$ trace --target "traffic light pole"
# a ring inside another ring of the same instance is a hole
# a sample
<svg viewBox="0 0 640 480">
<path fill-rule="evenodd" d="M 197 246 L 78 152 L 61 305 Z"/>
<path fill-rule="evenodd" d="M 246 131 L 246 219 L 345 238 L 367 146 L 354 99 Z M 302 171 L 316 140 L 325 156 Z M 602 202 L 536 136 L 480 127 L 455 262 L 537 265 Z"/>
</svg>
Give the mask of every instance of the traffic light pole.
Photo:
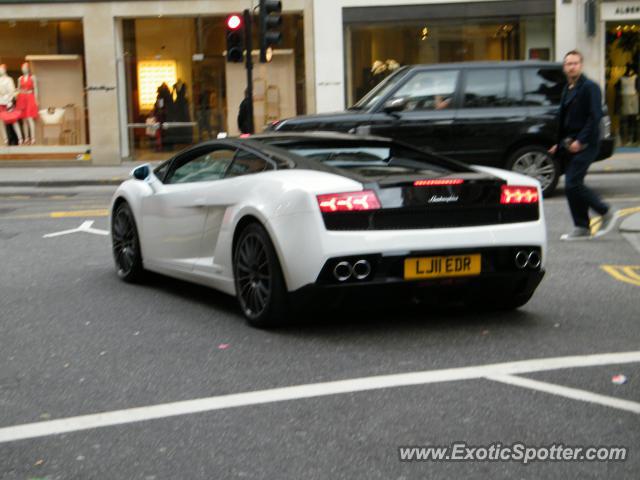
<svg viewBox="0 0 640 480">
<path fill-rule="evenodd" d="M 252 13 L 248 8 L 243 11 L 244 22 L 245 28 L 244 27 L 246 55 L 245 62 L 246 60 L 247 83 L 247 94 L 249 109 L 248 107 L 249 125 L 249 130 L 251 134 L 255 133 L 254 123 L 253 92 L 253 76 L 252 71 L 253 71 L 252 48 L 252 29 L 253 17 Z"/>
</svg>

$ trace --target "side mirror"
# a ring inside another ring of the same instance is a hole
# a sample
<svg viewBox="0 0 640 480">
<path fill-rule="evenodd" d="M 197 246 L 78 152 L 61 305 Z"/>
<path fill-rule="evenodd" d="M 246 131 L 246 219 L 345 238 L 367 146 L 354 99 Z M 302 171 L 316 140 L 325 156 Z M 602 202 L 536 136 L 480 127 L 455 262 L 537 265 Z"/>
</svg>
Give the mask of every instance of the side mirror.
<svg viewBox="0 0 640 480">
<path fill-rule="evenodd" d="M 136 179 L 142 181 L 148 178 L 151 172 L 150 165 L 148 164 L 144 164 L 134 168 L 131 172 L 131 176 Z"/>
<path fill-rule="evenodd" d="M 408 102 L 408 98 L 404 97 L 400 97 L 398 98 L 390 99 L 384 103 L 383 107 L 383 111 L 388 114 L 392 114 L 397 113 L 403 111 L 406 107 Z"/>
</svg>

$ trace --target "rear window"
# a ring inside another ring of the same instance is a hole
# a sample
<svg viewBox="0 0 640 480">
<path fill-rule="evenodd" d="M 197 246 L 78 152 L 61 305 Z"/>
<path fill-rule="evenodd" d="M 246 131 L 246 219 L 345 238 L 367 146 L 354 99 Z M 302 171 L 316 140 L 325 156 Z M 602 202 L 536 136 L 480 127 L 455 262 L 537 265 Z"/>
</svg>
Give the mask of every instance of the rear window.
<svg viewBox="0 0 640 480">
<path fill-rule="evenodd" d="M 322 141 L 276 140 L 268 142 L 298 156 L 316 161 L 328 167 L 357 170 L 359 174 L 373 175 L 379 174 L 447 173 L 454 171 L 462 171 L 466 170 L 463 166 L 439 157 L 394 143 L 380 142 Z"/>
<path fill-rule="evenodd" d="M 552 106 L 560 104 L 562 92 L 566 81 L 563 71 L 559 68 L 541 67 L 543 68 L 524 68 L 523 73 L 525 92 L 524 99 L 526 105 L 535 106 Z"/>
</svg>

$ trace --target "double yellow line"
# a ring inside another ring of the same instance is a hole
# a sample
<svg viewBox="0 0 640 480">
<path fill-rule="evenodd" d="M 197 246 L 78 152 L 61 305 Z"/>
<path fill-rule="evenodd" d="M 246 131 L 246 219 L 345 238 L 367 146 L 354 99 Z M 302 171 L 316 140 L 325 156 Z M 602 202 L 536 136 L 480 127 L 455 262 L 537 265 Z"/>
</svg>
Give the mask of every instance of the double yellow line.
<svg viewBox="0 0 640 480">
<path fill-rule="evenodd" d="M 610 275 L 614 278 L 620 281 L 637 286 L 640 286 L 640 266 L 632 266 L 610 265 L 602 265 L 601 268 Z"/>
<path fill-rule="evenodd" d="M 30 214 L 11 216 L 0 216 L 0 220 L 8 219 L 9 220 L 35 219 L 56 218 L 94 217 L 106 217 L 109 213 L 109 209 L 90 209 L 88 210 L 56 211 L 56 212 Z"/>
</svg>

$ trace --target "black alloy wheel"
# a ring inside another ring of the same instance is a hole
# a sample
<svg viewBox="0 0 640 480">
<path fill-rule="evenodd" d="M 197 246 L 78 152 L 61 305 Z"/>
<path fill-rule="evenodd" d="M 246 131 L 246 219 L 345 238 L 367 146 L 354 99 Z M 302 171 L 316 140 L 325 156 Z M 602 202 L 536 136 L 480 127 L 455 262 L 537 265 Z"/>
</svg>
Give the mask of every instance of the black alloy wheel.
<svg viewBox="0 0 640 480">
<path fill-rule="evenodd" d="M 138 234 L 133 214 L 128 204 L 123 202 L 117 208 L 112 220 L 112 247 L 117 274 L 123 280 L 129 282 L 134 282 L 140 280 L 143 274 L 142 259 Z"/>
<path fill-rule="evenodd" d="M 276 326 L 282 323 L 286 319 L 287 307 L 287 293 L 284 279 L 276 253 L 267 233 L 264 228 L 256 223 L 251 223 L 242 230 L 234 252 L 234 277 L 238 302 L 249 324 L 256 327 L 265 328 Z"/>
</svg>

